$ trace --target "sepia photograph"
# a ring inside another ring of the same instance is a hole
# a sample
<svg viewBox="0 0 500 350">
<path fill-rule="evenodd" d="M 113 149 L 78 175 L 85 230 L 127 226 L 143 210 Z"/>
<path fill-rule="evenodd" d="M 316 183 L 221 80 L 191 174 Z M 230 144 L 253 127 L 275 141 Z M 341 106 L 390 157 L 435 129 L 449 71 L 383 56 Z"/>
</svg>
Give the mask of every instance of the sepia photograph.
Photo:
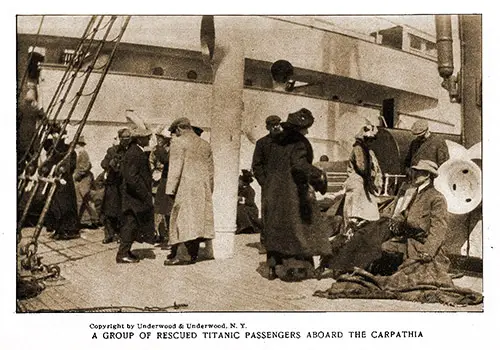
<svg viewBox="0 0 500 350">
<path fill-rule="evenodd" d="M 373 14 L 177 14 L 15 14 L 16 122 L 16 234 L 12 266 L 15 271 L 15 300 L 9 300 L 15 317 L 30 318 L 37 314 L 85 315 L 82 338 L 138 342 L 149 340 L 209 341 L 213 339 L 332 340 L 351 348 L 350 338 L 423 338 L 433 325 L 372 327 L 355 330 L 341 327 L 341 321 L 327 328 L 259 328 L 259 316 L 299 318 L 300 314 L 342 317 L 411 314 L 422 316 L 482 317 L 485 312 L 483 194 L 483 13 Z M 101 316 L 123 314 L 124 318 L 89 319 L 90 314 Z M 217 320 L 222 313 L 236 316 Z"/>
</svg>

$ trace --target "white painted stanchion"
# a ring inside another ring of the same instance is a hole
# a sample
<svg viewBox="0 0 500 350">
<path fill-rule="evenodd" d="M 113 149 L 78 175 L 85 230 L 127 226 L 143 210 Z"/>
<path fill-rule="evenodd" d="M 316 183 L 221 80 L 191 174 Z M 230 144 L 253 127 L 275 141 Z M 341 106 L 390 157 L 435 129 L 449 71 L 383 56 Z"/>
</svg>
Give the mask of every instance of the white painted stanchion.
<svg viewBox="0 0 500 350">
<path fill-rule="evenodd" d="M 236 18 L 215 16 L 215 26 L 216 40 L 213 61 L 214 76 L 211 121 L 211 143 L 214 159 L 214 181 L 215 185 L 213 197 L 214 210 L 215 238 L 212 243 L 213 255 L 216 259 L 231 258 L 234 253 L 234 236 L 236 229 L 237 196 L 238 186 L 240 148 L 241 122 L 243 107 L 244 52 L 242 39 L 237 30 L 234 22 Z"/>
</svg>

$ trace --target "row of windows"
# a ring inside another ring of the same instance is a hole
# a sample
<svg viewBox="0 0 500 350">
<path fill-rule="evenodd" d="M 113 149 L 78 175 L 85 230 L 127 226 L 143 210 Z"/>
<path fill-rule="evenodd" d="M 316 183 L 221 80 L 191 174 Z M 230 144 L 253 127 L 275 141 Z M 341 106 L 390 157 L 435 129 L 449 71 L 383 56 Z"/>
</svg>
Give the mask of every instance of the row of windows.
<svg viewBox="0 0 500 350">
<path fill-rule="evenodd" d="M 38 69 L 38 65 L 43 62 L 46 54 L 46 48 L 42 47 L 29 47 L 29 53 L 31 56 L 31 60 L 30 65 L 33 66 L 33 70 Z M 66 65 L 75 60 L 81 59 L 83 55 L 80 51 L 79 55 L 80 57 L 75 58 L 76 51 L 72 49 L 64 49 L 59 58 L 57 62 L 48 62 L 51 63 L 55 63 L 59 64 Z M 156 76 L 165 76 L 165 68 L 158 66 L 153 68 L 152 67 L 150 74 Z M 185 78 L 192 80 L 198 80 L 198 71 L 191 69 L 185 72 Z"/>
</svg>

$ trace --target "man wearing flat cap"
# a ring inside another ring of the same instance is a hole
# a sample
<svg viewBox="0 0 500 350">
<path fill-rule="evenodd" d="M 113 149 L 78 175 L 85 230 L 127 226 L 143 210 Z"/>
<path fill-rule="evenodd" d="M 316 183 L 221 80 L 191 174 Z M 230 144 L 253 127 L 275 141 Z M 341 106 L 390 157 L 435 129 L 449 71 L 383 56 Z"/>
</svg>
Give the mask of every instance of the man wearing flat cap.
<svg viewBox="0 0 500 350">
<path fill-rule="evenodd" d="M 282 133 L 283 129 L 281 126 L 281 118 L 275 115 L 271 115 L 266 118 L 266 128 L 269 132 L 268 134 L 258 140 L 257 139 L 252 161 L 252 171 L 257 181 L 261 187 L 261 195 L 262 209 L 261 213 L 262 221 L 265 221 L 265 206 L 264 206 L 266 195 L 264 183 L 266 182 L 266 168 L 268 164 L 268 157 L 270 150 L 273 146 L 273 140 Z M 259 250 L 259 254 L 265 254 L 265 250 L 263 247 L 263 243 L 265 232 L 265 228 L 262 228 L 260 237 L 261 247 Z"/>
<path fill-rule="evenodd" d="M 123 158 L 130 142 L 131 133 L 128 128 L 123 128 L 118 131 L 117 136 L 119 143 L 108 148 L 105 157 L 101 162 L 101 166 L 104 170 L 104 196 L 101 210 L 104 227 L 104 235 L 103 244 L 107 244 L 118 238 L 122 221 L 122 203 L 121 188 L 122 180 L 121 167 Z"/>
<path fill-rule="evenodd" d="M 411 131 L 415 138 L 410 144 L 408 152 L 405 161 L 405 165 L 407 170 L 411 169 L 411 167 L 423 159 L 431 160 L 439 166 L 441 166 L 449 157 L 448 148 L 443 138 L 430 132 L 427 121 L 422 119 L 415 122 L 412 127 Z"/>
<path fill-rule="evenodd" d="M 120 233 L 121 239 L 116 258 L 116 263 L 134 263 L 139 262 L 139 258 L 131 252 L 131 248 L 134 241 L 154 244 L 155 240 L 154 231 L 154 212 L 152 192 L 152 174 L 149 165 L 149 158 L 145 152 L 144 148 L 148 146 L 152 132 L 144 128 L 138 127 L 131 130 L 131 142 L 123 158 L 121 167 L 122 177 L 121 191 L 122 199 L 122 215 L 123 221 Z"/>
<path fill-rule="evenodd" d="M 188 118 L 175 119 L 169 129 L 172 134 L 166 189 L 166 194 L 175 198 L 171 213 L 169 225 L 169 236 L 168 241 L 171 246 L 171 251 L 164 263 L 165 266 L 193 264 L 198 260 L 200 242 L 215 238 L 212 195 L 214 184 L 214 172 L 212 151 L 209 143 L 196 135 Z M 179 244 L 184 244 L 189 256 L 186 260 L 177 255 Z"/>
</svg>

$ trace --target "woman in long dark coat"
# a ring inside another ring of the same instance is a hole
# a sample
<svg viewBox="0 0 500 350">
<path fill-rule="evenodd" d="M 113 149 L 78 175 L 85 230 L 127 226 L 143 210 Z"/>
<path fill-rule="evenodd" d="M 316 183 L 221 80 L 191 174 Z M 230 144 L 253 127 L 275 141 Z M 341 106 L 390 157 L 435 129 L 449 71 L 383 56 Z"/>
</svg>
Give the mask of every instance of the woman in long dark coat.
<svg viewBox="0 0 500 350">
<path fill-rule="evenodd" d="M 75 187 L 73 180 L 73 173 L 76 168 L 76 154 L 73 150 L 67 159 L 66 164 L 62 164 L 63 169 L 61 178 L 65 180 L 65 184 L 58 184 L 45 219 L 46 228 L 50 231 L 54 230 L 53 238 L 63 240 L 71 239 L 79 237 L 79 223 Z M 53 166 L 56 165 L 65 158 L 69 150 L 69 146 L 62 137 L 54 148 L 54 140 L 57 140 L 59 131 L 57 126 L 51 138 L 46 140 L 44 146 L 45 150 L 48 151 L 53 148 L 54 150 L 52 156 L 46 160 L 41 169 L 41 175 L 45 176 L 49 174 Z"/>
<path fill-rule="evenodd" d="M 304 108 L 289 115 L 287 121 L 282 124 L 284 131 L 281 137 L 276 141 L 279 147 L 273 147 L 270 151 L 268 164 L 266 170 L 267 177 L 264 184 L 267 195 L 265 205 L 267 209 L 264 225 L 266 232 L 264 244 L 268 254 L 269 278 L 273 279 L 278 276 L 285 280 L 298 280 L 310 277 L 313 270 L 313 256 L 326 255 L 330 254 L 328 226 L 322 217 L 314 195 L 315 190 L 322 192 L 326 192 L 326 182 L 321 170 L 312 165 L 313 155 L 312 146 L 305 136 L 309 127 L 313 124 L 314 119 L 310 111 Z M 280 266 L 281 273 L 276 270 Z"/>
</svg>

